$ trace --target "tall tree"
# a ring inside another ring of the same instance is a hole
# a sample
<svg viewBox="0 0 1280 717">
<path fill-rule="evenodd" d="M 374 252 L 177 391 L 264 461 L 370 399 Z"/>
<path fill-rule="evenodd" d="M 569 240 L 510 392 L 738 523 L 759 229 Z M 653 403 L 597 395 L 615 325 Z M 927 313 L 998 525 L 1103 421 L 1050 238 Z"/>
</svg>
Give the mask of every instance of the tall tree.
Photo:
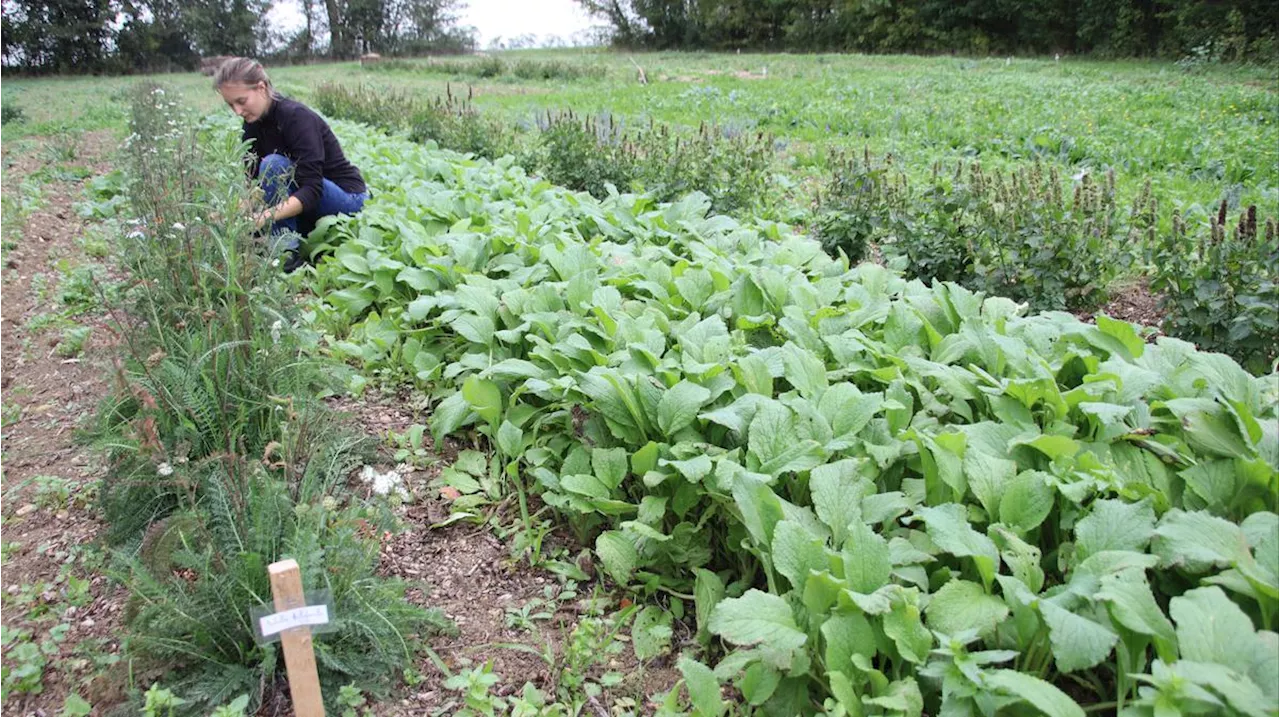
<svg viewBox="0 0 1280 717">
<path fill-rule="evenodd" d="M 111 36 L 108 21 L 116 15 L 107 0 L 6 0 L 0 24 L 0 45 L 5 65 L 37 72 L 65 72 L 102 70 L 106 64 Z"/>
</svg>

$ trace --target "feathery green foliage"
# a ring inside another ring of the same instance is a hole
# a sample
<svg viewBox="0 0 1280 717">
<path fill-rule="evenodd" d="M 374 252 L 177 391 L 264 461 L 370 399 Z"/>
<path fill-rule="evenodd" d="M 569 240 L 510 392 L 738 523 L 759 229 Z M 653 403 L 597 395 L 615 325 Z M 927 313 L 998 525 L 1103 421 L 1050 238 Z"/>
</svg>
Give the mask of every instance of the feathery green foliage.
<svg viewBox="0 0 1280 717">
<path fill-rule="evenodd" d="M 216 122 L 196 129 L 159 86 L 141 85 L 135 97 L 133 128 L 137 137 L 161 133 L 157 149 L 138 143 L 131 147 L 128 181 L 134 228 L 118 252 L 136 287 L 117 313 L 116 330 L 124 339 L 125 358 L 118 365 L 116 394 L 104 403 L 93 436 L 112 461 L 99 491 L 116 551 L 111 573 L 129 589 L 125 643 L 129 657 L 143 670 L 164 669 L 164 684 L 181 698 L 174 713 L 202 714 L 245 694 L 253 711 L 285 682 L 275 645 L 255 645 L 250 610 L 272 602 L 267 566 L 290 556 L 302 565 L 304 588 L 332 593 L 337 631 L 315 641 L 325 701 L 336 707 L 339 686 L 355 681 L 374 694 L 384 694 L 413 658 L 420 636 L 449 627 L 442 615 L 407 602 L 404 584 L 376 576 L 379 537 L 389 527 L 384 508 L 350 497 L 347 482 L 356 468 L 374 459 L 375 441 L 352 433 L 316 398 L 328 381 L 319 361 L 303 353 L 305 333 L 294 327 L 295 310 L 275 266 L 271 241 L 255 238 L 247 214 L 256 202 L 240 166 L 244 150 L 231 127 Z"/>
</svg>

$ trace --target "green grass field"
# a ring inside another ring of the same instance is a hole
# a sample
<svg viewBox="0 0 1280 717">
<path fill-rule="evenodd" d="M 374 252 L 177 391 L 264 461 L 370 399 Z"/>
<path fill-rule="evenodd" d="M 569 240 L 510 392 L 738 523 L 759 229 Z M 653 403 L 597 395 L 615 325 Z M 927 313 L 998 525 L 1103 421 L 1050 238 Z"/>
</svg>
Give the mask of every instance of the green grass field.
<svg viewBox="0 0 1280 717">
<path fill-rule="evenodd" d="M 979 161 L 992 169 L 1035 160 L 1056 163 L 1073 173 L 1114 167 L 1122 197 L 1150 178 L 1157 197 L 1181 208 L 1212 205 L 1225 198 L 1233 204 L 1258 204 L 1270 215 L 1277 209 L 1277 72 L 1275 67 L 1180 67 L 1167 63 L 934 57 L 677 53 L 626 55 L 599 51 L 563 50 L 503 53 L 509 72 L 489 78 L 476 76 L 474 59 L 418 60 L 370 70 L 351 63 L 277 68 L 272 75 L 282 90 L 305 98 L 320 81 L 359 82 L 426 95 L 443 94 L 446 84 L 472 86 L 477 106 L 528 126 L 544 110 L 572 109 L 579 114 L 611 114 L 629 124 L 654 120 L 688 127 L 711 121 L 732 130 L 763 131 L 777 138 L 781 173 L 800 183 L 824 169 L 831 150 L 890 152 L 911 175 L 926 172 L 934 162 Z M 20 106 L 28 120 L 4 128 L 9 136 L 122 126 L 125 114 L 121 90 L 139 78 L 10 79 L 3 88 L 3 103 Z M 603 67 L 603 76 L 563 80 L 519 79 L 509 69 L 523 60 L 556 60 L 571 66 Z M 198 109 L 216 111 L 219 101 L 205 77 L 192 73 L 159 77 Z M 633 61 L 645 69 L 649 84 L 640 85 Z"/>
</svg>

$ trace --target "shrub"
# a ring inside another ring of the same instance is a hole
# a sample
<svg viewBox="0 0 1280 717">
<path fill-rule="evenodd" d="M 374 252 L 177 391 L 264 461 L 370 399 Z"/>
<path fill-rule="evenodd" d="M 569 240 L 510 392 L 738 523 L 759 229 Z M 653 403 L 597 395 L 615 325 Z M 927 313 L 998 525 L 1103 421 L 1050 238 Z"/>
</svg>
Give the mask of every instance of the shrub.
<svg viewBox="0 0 1280 717">
<path fill-rule="evenodd" d="M 1148 234 L 1148 257 L 1152 270 L 1151 289 L 1161 293 L 1160 305 L 1165 314 L 1163 330 L 1206 349 L 1229 354 L 1255 373 L 1267 373 L 1277 356 L 1277 326 L 1280 321 L 1277 308 L 1277 233 L 1274 219 L 1266 219 L 1260 233 L 1256 206 L 1247 207 L 1234 226 L 1228 226 L 1228 204 L 1223 200 L 1216 214 L 1206 222 L 1192 225 L 1182 214 L 1175 214 L 1169 231 L 1157 232 L 1153 227 Z"/>
<path fill-rule="evenodd" d="M 608 196 L 610 184 L 620 191 L 629 191 L 632 182 L 640 176 L 639 159 L 635 144 L 627 138 L 611 116 L 606 123 L 592 118 L 580 119 L 571 112 L 555 114 L 548 112 L 541 126 L 540 146 L 536 154 L 525 158 L 526 165 L 534 168 L 549 181 L 576 191 L 586 191 L 598 198 Z"/>
<path fill-rule="evenodd" d="M 819 192 L 813 225 L 814 234 L 828 254 L 836 256 L 842 253 L 854 263 L 866 258 L 868 248 L 884 220 L 883 212 L 877 211 L 887 192 L 883 184 L 898 176 L 891 174 L 888 166 L 875 166 L 868 151 L 864 150 L 861 164 L 854 158 L 838 155 L 830 157 L 831 165 L 835 167 L 823 191 Z"/>
<path fill-rule="evenodd" d="M 317 86 L 312 98 L 314 107 L 322 114 L 329 117 L 362 123 L 372 126 L 400 130 L 409 128 L 419 104 L 407 93 L 391 89 L 361 84 L 349 85 L 327 82 Z"/>
<path fill-rule="evenodd" d="M 1101 184 L 1086 173 L 1076 184 L 1069 200 L 1063 192 L 1063 182 L 1054 167 L 1046 171 L 1038 164 L 1008 173 L 987 173 L 980 165 L 958 166 L 950 173 L 935 165 L 925 189 L 917 190 L 887 161 L 878 167 L 865 157 L 862 164 L 839 160 L 818 213 L 819 234 L 828 250 L 857 251 L 859 243 L 876 237 L 890 261 L 912 277 L 931 282 L 950 282 L 1029 303 L 1033 310 L 1094 307 L 1104 302 L 1109 281 L 1128 266 L 1129 254 L 1124 251 L 1128 229 L 1114 201 L 1114 178 L 1109 172 Z"/>
<path fill-rule="evenodd" d="M 501 121 L 483 115 L 472 106 L 470 88 L 465 99 L 454 96 L 451 86 L 446 86 L 446 96 L 421 107 L 411 120 L 410 139 L 419 142 L 433 140 L 441 147 L 492 159 L 513 153 L 516 148 L 515 132 Z"/>
<path fill-rule="evenodd" d="M 20 122 L 25 121 L 26 117 L 22 108 L 10 102 L 0 105 L 0 125 L 6 125 L 12 122 Z"/>
<path fill-rule="evenodd" d="M 597 79 L 605 77 L 605 68 L 601 66 L 573 64 L 558 60 L 538 61 L 525 59 L 519 61 L 511 68 L 512 74 L 521 79 L 532 80 L 574 80 L 586 78 Z"/>
<path fill-rule="evenodd" d="M 271 603 L 267 565 L 287 554 L 301 558 L 304 589 L 330 591 L 337 631 L 314 641 L 325 703 L 336 705 L 338 686 L 354 680 L 382 695 L 412 657 L 413 639 L 430 631 L 447 629 L 449 623 L 438 612 L 425 610 L 406 601 L 403 583 L 377 578 L 377 514 L 371 507 L 326 497 L 368 453 L 369 441 L 336 442 L 335 435 L 325 435 L 330 447 L 325 455 L 309 456 L 307 474 L 296 486 L 282 480 L 259 461 L 225 456 L 178 468 L 173 475 L 190 484 L 201 499 L 151 525 L 137 550 L 118 550 L 110 573 L 131 589 L 126 614 L 128 654 L 142 666 L 164 668 L 166 684 L 187 701 L 182 712 L 199 715 L 240 694 L 248 693 L 255 711 L 270 692 L 285 689 L 285 676 L 276 645 L 255 645 L 249 609 Z"/>
<path fill-rule="evenodd" d="M 697 190 L 710 197 L 714 211 L 733 213 L 750 211 L 766 204 L 768 170 L 772 158 L 770 138 L 713 125 L 701 125 L 696 134 L 682 134 L 665 125 L 651 124 L 646 127 L 627 129 L 610 114 L 604 117 L 580 119 L 571 112 L 558 114 L 548 113 L 539 123 L 542 131 L 538 150 L 524 159 L 526 164 L 554 183 L 601 198 L 607 196 L 610 183 L 620 191 L 645 191 L 658 201 L 670 201 Z"/>
</svg>

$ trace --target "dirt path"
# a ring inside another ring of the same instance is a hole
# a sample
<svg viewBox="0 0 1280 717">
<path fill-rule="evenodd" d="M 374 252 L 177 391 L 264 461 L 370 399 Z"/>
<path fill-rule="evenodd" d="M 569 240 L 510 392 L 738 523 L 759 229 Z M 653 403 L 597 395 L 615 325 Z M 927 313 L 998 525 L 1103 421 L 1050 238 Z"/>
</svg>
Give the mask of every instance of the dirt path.
<svg viewBox="0 0 1280 717">
<path fill-rule="evenodd" d="M 511 553 L 512 538 L 500 541 L 490 527 L 461 522 L 435 528 L 450 516 L 448 503 L 431 484 L 443 466 L 453 462 L 462 446 L 452 441 L 441 447 L 431 447 L 429 433 L 425 439 L 435 464 L 407 474 L 405 483 L 416 498 L 398 511 L 404 531 L 383 538 L 378 573 L 410 583 L 409 599 L 424 607 L 438 609 L 456 623 L 457 633 L 432 639 L 428 647 L 454 675 L 488 667 L 498 678 L 489 693 L 502 699 L 519 695 L 527 682 L 555 701 L 558 689 L 589 679 L 610 684 L 580 714 L 652 714 L 647 698 L 671 688 L 681 678 L 671 659 L 660 658 L 641 665 L 628 642 L 629 627 L 619 628 L 615 640 L 596 633 L 625 605 L 622 593 L 597 583 L 591 565 L 584 565 L 593 580 L 579 582 L 563 578 L 550 570 L 532 567 Z M 462 706 L 462 694 L 445 686 L 445 678 L 429 655 L 423 654 L 414 667 L 424 678 L 395 699 L 375 706 L 372 713 L 384 717 L 452 713 Z M 365 402 L 346 399 L 334 402 L 334 408 L 354 416 L 357 423 L 376 436 L 406 432 L 413 423 L 426 424 L 430 415 L 407 408 L 412 402 L 406 395 Z M 544 555 L 559 547 L 574 555 L 578 553 L 570 537 L 553 531 L 544 541 Z M 519 520 L 509 514 L 503 522 Z"/>
<path fill-rule="evenodd" d="M 107 393 L 109 360 L 114 351 L 102 314 L 91 312 L 53 321 L 65 309 L 58 292 L 72 270 L 90 261 L 80 241 L 86 225 L 72 207 L 83 198 L 83 184 L 74 174 L 104 174 L 117 142 L 110 133 L 90 133 L 79 138 L 77 156 L 66 163 L 50 163 L 38 146 L 5 158 L 4 192 L 11 192 L 26 178 L 43 177 L 41 207 L 27 217 L 5 257 L 0 294 L 0 384 L 4 409 L 3 446 L 3 609 L 5 662 L 11 671 L 27 670 L 32 676 L 24 686 L 6 684 L 3 715 L 56 715 L 62 708 L 67 695 L 74 692 L 91 702 L 111 702 L 112 696 L 106 681 L 92 679 L 116 660 L 123 595 L 101 574 L 107 557 L 95 542 L 102 528 L 94 509 L 94 487 L 102 469 L 93 451 L 78 442 L 75 434 Z M 91 329 L 83 350 L 74 353 L 65 346 L 67 325 Z"/>
</svg>

